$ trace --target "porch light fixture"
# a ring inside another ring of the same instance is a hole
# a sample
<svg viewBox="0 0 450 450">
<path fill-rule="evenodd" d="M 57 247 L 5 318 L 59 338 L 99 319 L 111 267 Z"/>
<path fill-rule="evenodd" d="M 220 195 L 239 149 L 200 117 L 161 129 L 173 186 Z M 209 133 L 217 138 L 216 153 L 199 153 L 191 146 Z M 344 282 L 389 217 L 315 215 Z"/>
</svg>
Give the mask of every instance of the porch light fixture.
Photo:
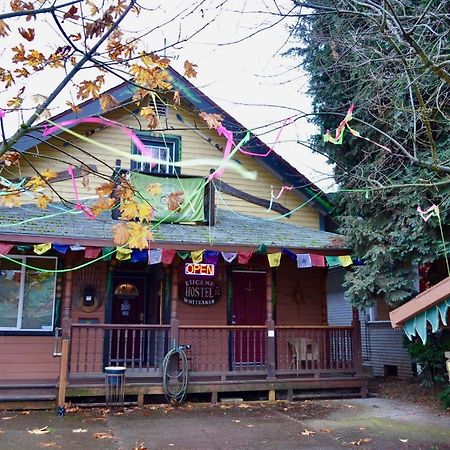
<svg viewBox="0 0 450 450">
<path fill-rule="evenodd" d="M 121 284 L 115 288 L 114 295 L 123 296 L 138 296 L 139 292 L 135 285 L 134 285 L 130 283 L 125 283 Z"/>
</svg>

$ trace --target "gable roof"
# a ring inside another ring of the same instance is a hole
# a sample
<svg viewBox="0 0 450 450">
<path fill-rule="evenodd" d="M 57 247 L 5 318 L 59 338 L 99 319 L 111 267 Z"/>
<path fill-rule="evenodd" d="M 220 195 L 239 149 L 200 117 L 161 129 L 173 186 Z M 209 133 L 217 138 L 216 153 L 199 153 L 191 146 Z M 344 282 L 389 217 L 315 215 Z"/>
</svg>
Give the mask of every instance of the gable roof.
<svg viewBox="0 0 450 450">
<path fill-rule="evenodd" d="M 270 147 L 254 135 L 250 140 L 245 146 L 246 150 L 259 155 L 268 155 L 264 157 L 249 156 L 271 173 L 275 177 L 287 185 L 293 185 L 296 192 L 308 200 L 312 199 L 312 203 L 322 215 L 326 215 L 330 212 L 331 208 L 325 193 L 274 151 L 269 152 Z M 184 100 L 188 102 L 191 106 L 203 112 L 220 114 L 224 117 L 223 124 L 228 130 L 232 131 L 237 140 L 241 140 L 246 133 L 247 129 L 228 113 L 176 71 L 169 66 L 168 71 L 171 77 L 173 87 L 181 92 Z M 51 118 L 56 123 L 69 120 L 101 115 L 105 113 L 101 108 L 99 99 L 87 101 L 79 105 L 83 111 L 76 113 L 69 109 Z M 29 132 L 11 147 L 18 152 L 23 152 L 46 141 L 52 136 L 44 137 L 38 130 Z M 121 104 L 130 101 L 138 89 L 135 85 L 125 82 L 107 91 L 111 95 Z"/>
<path fill-rule="evenodd" d="M 295 250 L 310 251 L 331 255 L 342 255 L 348 253 L 348 246 L 342 236 L 335 234 L 270 220 L 251 217 L 219 209 L 216 216 L 216 222 L 213 227 L 206 225 L 189 225 L 161 223 L 154 232 L 155 238 L 152 246 L 182 249 L 187 250 L 213 248 L 218 250 L 239 251 L 239 247 L 250 251 L 255 251 L 263 243 L 274 252 L 284 248 Z M 78 211 L 58 204 L 52 204 L 51 212 L 42 210 L 33 205 L 29 205 L 16 208 L 0 208 L 0 241 L 20 243 L 41 243 L 45 242 L 65 244 L 79 244 L 88 246 L 113 247 L 112 225 L 121 222 L 112 219 L 111 213 L 101 213 L 96 220 L 91 220 Z"/>
</svg>

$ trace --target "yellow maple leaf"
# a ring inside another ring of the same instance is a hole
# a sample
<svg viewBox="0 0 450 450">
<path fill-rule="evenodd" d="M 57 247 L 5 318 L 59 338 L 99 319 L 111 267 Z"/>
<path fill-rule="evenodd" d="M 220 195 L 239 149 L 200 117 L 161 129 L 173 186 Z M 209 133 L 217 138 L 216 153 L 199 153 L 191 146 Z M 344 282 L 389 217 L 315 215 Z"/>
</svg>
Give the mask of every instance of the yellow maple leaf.
<svg viewBox="0 0 450 450">
<path fill-rule="evenodd" d="M 210 129 L 216 129 L 223 124 L 220 122 L 223 120 L 223 116 L 219 115 L 220 114 L 202 112 L 198 114 L 207 124 Z"/>
<path fill-rule="evenodd" d="M 138 212 L 136 216 L 141 222 L 150 222 L 154 214 L 154 210 L 152 206 L 147 203 L 141 202 L 137 204 L 137 206 Z"/>
<path fill-rule="evenodd" d="M 45 179 L 39 176 L 33 176 L 25 185 L 25 187 L 31 191 L 36 192 L 46 187 Z"/>
<path fill-rule="evenodd" d="M 82 111 L 82 108 L 81 108 L 73 103 L 69 101 L 66 101 L 66 105 L 68 105 L 72 111 L 72 112 L 77 113 Z"/>
<path fill-rule="evenodd" d="M 167 58 L 161 57 L 158 55 L 154 53 L 144 53 L 144 52 L 140 54 L 140 58 L 143 63 L 148 67 L 156 66 L 162 68 L 167 68 L 170 64 L 170 60 Z"/>
<path fill-rule="evenodd" d="M 128 228 L 127 223 L 122 223 L 114 225 L 113 226 L 113 240 L 115 244 L 120 246 L 124 245 L 129 241 L 130 233 Z"/>
<path fill-rule="evenodd" d="M 95 203 L 90 207 L 91 211 L 96 218 L 101 212 L 108 211 L 114 208 L 115 204 L 115 200 L 113 198 L 105 197 L 99 197 Z"/>
<path fill-rule="evenodd" d="M 150 230 L 148 225 L 136 222 L 129 222 L 128 225 L 128 229 L 130 234 L 129 239 L 128 246 L 131 248 L 136 248 L 140 250 L 145 249 L 149 247 L 148 240 L 153 240 L 153 234 Z"/>
<path fill-rule="evenodd" d="M 52 200 L 52 198 L 44 194 L 40 195 L 36 198 L 36 206 L 41 209 L 46 209 L 49 202 L 50 203 Z"/>
<path fill-rule="evenodd" d="M 58 176 L 58 173 L 50 169 L 47 169 L 41 172 L 41 176 L 47 181 Z"/>
<path fill-rule="evenodd" d="M 99 100 L 101 108 L 103 111 L 107 111 L 112 109 L 118 106 L 119 102 L 111 95 L 106 93 L 101 95 Z"/>
<path fill-rule="evenodd" d="M 157 196 L 161 194 L 162 192 L 162 187 L 161 183 L 152 183 L 147 186 L 147 191 L 153 196 Z"/>
<path fill-rule="evenodd" d="M 108 182 L 102 184 L 96 188 L 96 192 L 98 196 L 110 195 L 113 191 L 115 187 L 116 186 L 114 182 Z"/>
<path fill-rule="evenodd" d="M 151 106 L 145 106 L 147 107 L 142 107 L 140 111 L 140 115 L 145 118 L 148 122 L 148 128 L 152 129 L 157 127 L 158 123 L 158 119 L 156 114 L 154 110 Z"/>
<path fill-rule="evenodd" d="M 196 67 L 198 67 L 197 65 L 192 63 L 187 60 L 184 62 L 185 76 L 185 77 L 190 78 L 195 78 L 197 75 Z"/>
<path fill-rule="evenodd" d="M 21 97 L 17 96 L 13 97 L 7 101 L 7 106 L 14 109 L 19 109 L 22 104 L 23 100 Z"/>
<path fill-rule="evenodd" d="M 85 80 L 80 83 L 78 87 L 77 98 L 84 99 L 91 97 L 94 99 L 98 99 L 100 96 L 100 90 L 104 83 L 104 75 L 98 75 L 95 80 L 91 81 Z"/>
<path fill-rule="evenodd" d="M 2 20 L 0 20 L 0 36 L 2 37 L 6 37 L 9 33 L 7 32 L 11 29 L 10 28 L 7 23 L 6 23 Z"/>
<path fill-rule="evenodd" d="M 0 206 L 9 207 L 7 208 L 17 207 L 21 206 L 21 202 L 22 204 L 20 193 L 16 192 L 12 192 L 12 193 L 0 195 Z"/>
<path fill-rule="evenodd" d="M 120 184 L 117 188 L 116 192 L 118 197 L 123 200 L 127 200 L 133 197 L 135 189 L 131 182 L 122 177 Z"/>
<path fill-rule="evenodd" d="M 137 217 L 139 212 L 137 206 L 135 202 L 131 200 L 126 200 L 128 201 L 123 202 L 120 207 L 119 209 L 121 213 L 121 214 L 120 218 L 124 220 L 132 220 L 136 217 Z"/>
</svg>

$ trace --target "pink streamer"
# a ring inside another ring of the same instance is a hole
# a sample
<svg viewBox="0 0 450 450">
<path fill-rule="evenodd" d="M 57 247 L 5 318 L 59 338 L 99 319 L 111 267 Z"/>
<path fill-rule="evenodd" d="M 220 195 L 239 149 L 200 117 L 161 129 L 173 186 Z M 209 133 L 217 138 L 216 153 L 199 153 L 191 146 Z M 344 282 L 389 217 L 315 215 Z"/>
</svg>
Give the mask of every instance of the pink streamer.
<svg viewBox="0 0 450 450">
<path fill-rule="evenodd" d="M 63 127 L 73 126 L 82 123 L 94 123 L 115 128 L 120 130 L 131 139 L 131 141 L 135 144 L 137 149 L 141 152 L 142 155 L 148 156 L 152 156 L 141 140 L 138 137 L 135 133 L 126 127 L 106 119 L 97 117 L 90 117 L 86 118 L 74 119 L 61 122 L 51 127 L 44 129 L 43 134 L 45 137 L 59 130 Z"/>
<path fill-rule="evenodd" d="M 289 186 L 291 187 L 287 186 L 282 186 L 279 192 L 275 198 L 277 200 L 279 199 L 284 191 L 289 191 L 293 189 L 293 185 Z"/>
<path fill-rule="evenodd" d="M 267 157 L 273 150 L 273 149 L 278 142 L 282 132 L 285 126 L 292 123 L 293 121 L 292 117 L 289 117 L 283 122 L 281 127 L 278 133 L 274 143 L 270 149 L 268 150 L 266 154 L 261 154 L 247 151 L 240 149 L 240 152 L 247 155 L 252 156 L 263 157 Z"/>
<path fill-rule="evenodd" d="M 83 211 L 83 212 L 87 217 L 91 219 L 95 219 L 95 215 L 92 213 L 91 209 L 85 206 L 80 203 L 79 198 L 74 172 L 72 165 L 68 165 L 68 169 L 67 169 L 72 181 L 72 185 L 75 197 L 75 209 L 78 210 Z"/>
<path fill-rule="evenodd" d="M 227 140 L 225 148 L 223 155 L 223 161 L 221 167 L 208 176 L 208 182 L 212 179 L 217 179 L 224 174 L 225 167 L 222 166 L 226 161 L 230 155 L 233 143 L 233 133 L 221 125 L 216 130 L 219 136 L 225 136 Z"/>
<path fill-rule="evenodd" d="M 417 207 L 417 210 L 423 220 L 426 222 L 433 216 L 435 216 L 439 217 L 439 208 L 438 206 L 433 204 L 431 207 L 426 210 L 422 210 L 420 206 Z"/>
</svg>

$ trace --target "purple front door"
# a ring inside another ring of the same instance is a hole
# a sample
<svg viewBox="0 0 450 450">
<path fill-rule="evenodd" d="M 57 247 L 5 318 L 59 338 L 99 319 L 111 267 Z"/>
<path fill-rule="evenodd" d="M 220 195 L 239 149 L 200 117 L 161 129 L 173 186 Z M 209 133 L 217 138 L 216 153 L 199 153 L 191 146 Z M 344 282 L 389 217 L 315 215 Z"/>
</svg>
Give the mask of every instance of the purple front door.
<svg viewBox="0 0 450 450">
<path fill-rule="evenodd" d="M 232 277 L 233 287 L 232 312 L 232 324 L 237 325 L 246 326 L 265 325 L 267 317 L 266 302 L 266 276 L 265 272 L 248 271 L 233 271 Z M 265 330 L 259 329 L 248 329 L 246 330 L 236 330 L 232 332 L 233 346 L 233 365 L 236 366 L 252 365 L 261 366 L 265 364 Z"/>
</svg>

